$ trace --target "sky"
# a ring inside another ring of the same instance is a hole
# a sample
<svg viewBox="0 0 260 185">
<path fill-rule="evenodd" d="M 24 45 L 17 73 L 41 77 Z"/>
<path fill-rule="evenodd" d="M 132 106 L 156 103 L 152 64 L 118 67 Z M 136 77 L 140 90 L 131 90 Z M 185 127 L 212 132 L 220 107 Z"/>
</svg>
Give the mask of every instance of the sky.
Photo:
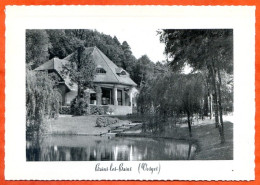
<svg viewBox="0 0 260 185">
<path fill-rule="evenodd" d="M 131 49 L 132 52 L 135 57 L 138 58 L 145 54 L 154 62 L 165 60 L 166 60 L 164 53 L 163 55 L 164 49 L 164 44 L 160 43 L 159 39 L 159 35 L 157 35 L 156 30 L 157 29 L 152 29 L 144 28 L 140 29 L 131 27 L 131 29 L 123 28 L 118 28 L 108 27 L 104 28 L 104 27 L 101 29 L 97 29 L 97 31 L 107 34 L 111 36 L 116 36 L 120 42 L 121 43 L 126 40 L 129 45 L 130 45 Z"/>
</svg>

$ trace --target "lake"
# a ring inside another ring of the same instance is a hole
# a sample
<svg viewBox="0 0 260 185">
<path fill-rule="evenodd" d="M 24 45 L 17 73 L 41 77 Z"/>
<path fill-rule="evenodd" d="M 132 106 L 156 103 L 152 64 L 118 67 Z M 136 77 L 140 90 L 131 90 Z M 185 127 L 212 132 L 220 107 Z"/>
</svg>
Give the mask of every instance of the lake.
<svg viewBox="0 0 260 185">
<path fill-rule="evenodd" d="M 187 141 L 169 139 L 155 138 L 133 137 L 118 137 L 84 136 L 60 135 L 50 135 L 41 138 L 38 142 L 27 140 L 26 145 L 26 160 L 29 161 L 133 161 L 156 160 L 193 160 L 197 146 Z"/>
</svg>

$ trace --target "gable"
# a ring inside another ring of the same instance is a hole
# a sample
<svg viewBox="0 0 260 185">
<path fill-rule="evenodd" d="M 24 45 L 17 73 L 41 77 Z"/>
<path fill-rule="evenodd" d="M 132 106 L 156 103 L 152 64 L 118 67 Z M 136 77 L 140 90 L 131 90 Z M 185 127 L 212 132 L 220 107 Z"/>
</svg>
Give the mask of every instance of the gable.
<svg viewBox="0 0 260 185">
<path fill-rule="evenodd" d="M 100 65 L 107 71 L 107 75 L 96 75 L 94 81 L 99 82 L 111 82 L 116 83 L 133 86 L 137 86 L 137 84 L 132 80 L 127 72 L 126 71 L 126 75 L 118 75 L 118 69 L 120 69 L 117 65 L 110 60 L 107 56 L 96 47 L 94 47 L 93 54 L 94 59 L 97 65 Z"/>
<path fill-rule="evenodd" d="M 126 85 L 131 86 L 137 86 L 137 84 L 132 80 L 127 72 L 115 64 L 101 51 L 96 47 L 88 47 L 83 51 L 86 55 L 90 55 L 93 59 L 96 65 L 97 66 L 101 68 L 106 72 L 104 73 L 97 73 L 94 78 L 93 82 L 100 83 L 110 83 Z M 68 76 L 62 75 L 61 72 L 64 65 L 69 62 L 76 53 L 77 52 L 73 52 L 73 53 L 69 55 L 63 59 L 53 58 L 37 68 L 34 70 L 50 70 L 54 69 L 55 70 L 63 77 L 66 84 L 72 91 L 73 88 L 73 90 L 77 89 L 77 88 L 76 84 L 72 84 Z M 125 71 L 125 75 L 121 73 L 122 71 Z M 119 70 L 120 72 L 120 73 L 118 73 Z"/>
<path fill-rule="evenodd" d="M 70 79 L 69 77 L 62 73 L 63 67 L 68 61 L 66 60 L 60 59 L 56 57 L 53 58 L 35 69 L 33 70 L 38 71 L 43 71 L 47 70 L 49 71 L 53 71 L 57 72 L 59 76 L 63 79 L 65 84 L 69 90 L 73 91 L 77 90 L 77 84 L 73 83 Z"/>
</svg>

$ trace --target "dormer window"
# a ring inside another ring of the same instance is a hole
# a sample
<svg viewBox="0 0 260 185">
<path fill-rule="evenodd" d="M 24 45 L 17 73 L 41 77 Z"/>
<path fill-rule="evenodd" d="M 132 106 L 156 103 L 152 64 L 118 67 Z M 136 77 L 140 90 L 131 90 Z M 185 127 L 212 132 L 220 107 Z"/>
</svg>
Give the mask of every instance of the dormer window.
<svg viewBox="0 0 260 185">
<path fill-rule="evenodd" d="M 106 72 L 102 67 L 98 67 L 96 70 L 96 73 L 101 74 L 105 74 Z"/>
<path fill-rule="evenodd" d="M 122 75 L 126 75 L 126 73 L 127 72 L 123 71 L 119 74 Z"/>
<path fill-rule="evenodd" d="M 116 68 L 116 74 L 120 76 L 121 75 L 126 75 L 126 71 L 125 71 L 121 68 Z"/>
</svg>

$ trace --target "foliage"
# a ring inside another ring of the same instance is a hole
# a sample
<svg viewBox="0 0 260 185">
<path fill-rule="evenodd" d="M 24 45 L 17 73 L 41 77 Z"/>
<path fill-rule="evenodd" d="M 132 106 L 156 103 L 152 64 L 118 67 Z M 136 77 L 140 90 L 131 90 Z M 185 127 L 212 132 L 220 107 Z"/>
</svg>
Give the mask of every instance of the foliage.
<svg viewBox="0 0 260 185">
<path fill-rule="evenodd" d="M 114 124 L 118 122 L 118 119 L 117 118 L 103 117 L 98 117 L 96 120 L 96 127 L 106 127 L 110 125 Z"/>
<path fill-rule="evenodd" d="M 50 58 L 56 57 L 63 58 L 75 51 L 79 46 L 83 46 L 83 42 L 80 40 L 76 38 L 66 34 L 65 30 L 60 30 L 62 29 L 57 30 L 53 29 L 51 30 L 46 30 L 46 31 L 49 36 L 49 40 L 51 44 L 51 48 L 50 46 L 49 49 Z"/>
<path fill-rule="evenodd" d="M 85 100 L 84 98 L 79 98 L 77 97 L 73 99 L 70 106 L 71 114 L 75 116 L 79 116 L 88 114 L 88 109 L 89 105 Z"/>
<path fill-rule="evenodd" d="M 94 80 L 96 66 L 94 61 L 91 55 L 91 53 L 87 52 L 85 48 L 80 46 L 77 50 L 77 52 L 73 53 L 69 60 L 69 64 L 68 62 L 64 67 L 63 73 L 69 76 L 72 82 L 76 83 L 78 87 L 78 98 L 82 98 L 83 96 L 83 92 L 86 88 L 91 86 L 91 82 Z"/>
<path fill-rule="evenodd" d="M 142 127 L 142 131 L 146 133 L 148 132 L 153 133 L 160 133 L 164 131 L 166 127 L 165 128 L 166 122 L 166 121 L 162 116 L 152 115 L 146 115 L 146 119 L 145 119 L 143 124 Z"/>
<path fill-rule="evenodd" d="M 59 113 L 62 114 L 67 115 L 71 114 L 71 110 L 70 106 L 62 106 L 60 109 Z"/>
<path fill-rule="evenodd" d="M 26 64 L 31 66 L 31 68 L 33 68 L 37 67 L 45 62 L 49 59 L 49 55 L 48 50 L 50 46 L 51 48 L 51 44 L 49 40 L 49 36 L 45 30 L 26 30 Z"/>
<path fill-rule="evenodd" d="M 104 113 L 104 111 L 101 106 L 96 105 L 92 105 L 90 108 L 90 114 L 93 115 L 103 115 Z"/>
<path fill-rule="evenodd" d="M 165 43 L 165 54 L 167 54 L 169 61 L 168 61 L 174 70 L 180 70 L 187 64 L 191 66 L 195 70 L 203 69 L 213 64 L 213 63 L 218 66 L 222 69 L 224 69 L 229 73 L 233 73 L 233 31 L 230 29 L 209 29 L 177 30 L 173 30 L 165 30 L 159 31 L 160 37 L 161 42 Z"/>
<path fill-rule="evenodd" d="M 165 44 L 165 54 L 167 54 L 169 60 L 168 62 L 171 66 L 174 71 L 180 71 L 187 65 L 193 68 L 193 71 L 200 71 L 204 72 L 209 84 L 208 93 L 213 95 L 214 102 L 215 106 L 214 110 L 215 112 L 215 119 L 216 127 L 219 127 L 219 131 L 221 138 L 221 143 L 225 143 L 224 133 L 223 112 L 223 108 L 222 101 L 223 97 L 221 87 L 223 87 L 222 80 L 221 71 L 225 71 L 227 73 L 231 75 L 233 74 L 233 29 L 215 29 L 207 30 L 209 29 L 201 30 L 170 30 L 166 29 L 166 30 L 159 31 L 160 37 L 160 41 Z"/>
<path fill-rule="evenodd" d="M 55 84 L 53 80 L 49 78 L 47 73 L 43 72 L 39 72 L 31 71 L 27 69 L 26 72 L 26 130 L 27 134 L 31 134 L 35 133 L 38 134 L 42 133 L 44 125 L 44 120 L 52 118 L 56 118 L 58 115 L 61 102 L 61 96 L 57 89 L 55 88 Z"/>
<path fill-rule="evenodd" d="M 138 102 L 138 109 L 141 114 L 151 115 L 148 122 L 152 127 L 156 126 L 155 130 L 162 128 L 162 124 L 166 123 L 169 117 L 173 117 L 177 119 L 181 115 L 186 114 L 188 119 L 188 124 L 191 125 L 191 119 L 194 113 L 200 113 L 203 106 L 203 100 L 205 93 L 205 87 L 203 79 L 201 73 L 187 75 L 181 74 L 176 74 L 169 72 L 168 73 L 151 78 L 149 81 L 141 86 L 140 93 L 137 100 Z"/>
<path fill-rule="evenodd" d="M 221 71 L 222 83 L 221 88 L 222 100 L 223 104 L 222 102 L 223 111 L 226 113 L 231 112 L 233 112 L 233 75 L 229 74 L 223 70 Z"/>
<path fill-rule="evenodd" d="M 142 56 L 138 59 L 132 53 L 130 45 L 125 40 L 121 44 L 117 38 L 99 32 L 95 30 L 81 29 L 54 29 L 48 30 L 27 30 L 26 35 L 26 62 L 31 64 L 33 69 L 41 64 L 54 57 L 63 58 L 69 55 L 73 52 L 79 48 L 96 46 L 110 59 L 118 66 L 123 68 L 129 73 L 131 78 L 140 86 L 140 82 L 144 82 L 147 80 L 147 76 L 151 76 L 155 73 L 161 73 L 165 71 L 166 65 L 159 62 L 156 64 L 149 59 L 146 55 Z"/>
<path fill-rule="evenodd" d="M 90 114 L 93 115 L 97 115 L 112 114 L 114 112 L 113 108 L 112 108 L 108 106 L 92 105 L 90 107 Z"/>
</svg>

